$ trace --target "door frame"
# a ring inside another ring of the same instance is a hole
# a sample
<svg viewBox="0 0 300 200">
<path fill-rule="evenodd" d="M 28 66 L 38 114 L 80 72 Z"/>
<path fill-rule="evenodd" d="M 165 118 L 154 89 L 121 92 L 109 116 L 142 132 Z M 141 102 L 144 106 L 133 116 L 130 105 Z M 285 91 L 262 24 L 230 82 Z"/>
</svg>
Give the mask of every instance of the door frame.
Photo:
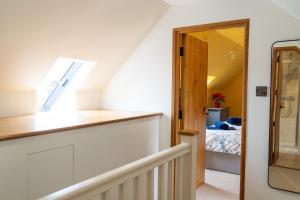
<svg viewBox="0 0 300 200">
<path fill-rule="evenodd" d="M 180 35 L 184 33 L 198 32 L 207 31 L 226 28 L 243 27 L 245 28 L 245 40 L 244 49 L 245 57 L 244 55 L 243 78 L 243 91 L 242 114 L 242 120 L 241 145 L 241 150 L 240 173 L 240 200 L 244 200 L 245 186 L 245 173 L 246 151 L 246 144 L 247 110 L 247 97 L 248 63 L 249 34 L 249 29 L 250 19 L 239 19 L 241 20 L 236 20 L 220 22 L 200 25 L 191 26 L 175 28 L 173 30 L 173 44 L 172 77 L 172 101 L 171 124 L 171 146 L 177 145 L 178 143 L 177 135 L 179 123 L 178 115 L 179 111 L 179 96 L 180 68 L 180 55 L 179 50 L 181 46 L 181 40 Z"/>
</svg>

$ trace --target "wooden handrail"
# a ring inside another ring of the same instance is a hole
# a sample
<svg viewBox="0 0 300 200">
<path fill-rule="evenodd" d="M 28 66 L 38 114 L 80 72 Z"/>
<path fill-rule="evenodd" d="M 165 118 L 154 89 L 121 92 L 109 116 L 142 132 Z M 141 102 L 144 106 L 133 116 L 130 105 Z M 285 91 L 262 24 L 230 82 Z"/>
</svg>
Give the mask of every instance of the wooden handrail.
<svg viewBox="0 0 300 200">
<path fill-rule="evenodd" d="M 181 130 L 177 133 L 179 133 L 179 135 L 183 136 L 181 135 L 190 136 L 195 136 L 199 134 L 199 131 L 191 130 Z"/>
</svg>

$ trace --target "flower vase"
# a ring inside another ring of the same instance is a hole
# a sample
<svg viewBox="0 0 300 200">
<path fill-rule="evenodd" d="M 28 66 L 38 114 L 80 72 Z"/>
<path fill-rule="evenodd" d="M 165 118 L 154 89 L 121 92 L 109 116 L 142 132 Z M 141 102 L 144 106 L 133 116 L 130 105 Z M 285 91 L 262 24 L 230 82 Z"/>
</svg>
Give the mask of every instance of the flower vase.
<svg viewBox="0 0 300 200">
<path fill-rule="evenodd" d="M 216 101 L 214 102 L 215 108 L 220 108 L 220 101 Z"/>
</svg>

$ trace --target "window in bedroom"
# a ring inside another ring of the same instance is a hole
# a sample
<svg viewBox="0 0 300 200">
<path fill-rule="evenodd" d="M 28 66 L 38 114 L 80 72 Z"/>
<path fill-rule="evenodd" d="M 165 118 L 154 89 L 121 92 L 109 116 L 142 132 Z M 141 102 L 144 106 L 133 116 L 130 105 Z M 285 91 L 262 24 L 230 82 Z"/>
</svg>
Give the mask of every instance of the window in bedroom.
<svg viewBox="0 0 300 200">
<path fill-rule="evenodd" d="M 208 85 L 217 77 L 213 76 L 210 76 L 210 74 L 207 78 L 207 85 Z"/>
<path fill-rule="evenodd" d="M 75 92 L 77 88 L 94 66 L 95 62 L 65 58 L 58 58 L 54 65 L 45 79 L 39 88 L 37 93 L 38 99 L 38 112 L 58 111 L 75 110 L 76 107 Z"/>
</svg>

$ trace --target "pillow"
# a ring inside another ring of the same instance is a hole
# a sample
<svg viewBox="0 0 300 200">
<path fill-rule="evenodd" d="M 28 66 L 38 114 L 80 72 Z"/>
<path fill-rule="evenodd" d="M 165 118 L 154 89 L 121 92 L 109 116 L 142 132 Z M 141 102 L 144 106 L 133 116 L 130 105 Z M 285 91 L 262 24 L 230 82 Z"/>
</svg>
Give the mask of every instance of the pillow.
<svg viewBox="0 0 300 200">
<path fill-rule="evenodd" d="M 207 129 L 212 130 L 236 130 L 234 127 L 230 126 L 227 122 L 226 122 L 219 121 L 215 122 L 215 124 L 207 127 Z"/>
<path fill-rule="evenodd" d="M 216 125 L 210 125 L 212 126 L 208 126 L 207 129 L 210 130 L 217 130 L 219 129 L 214 126 Z"/>
<path fill-rule="evenodd" d="M 215 127 L 222 130 L 237 130 L 233 127 L 229 126 L 226 122 L 219 121 L 215 123 Z"/>
<path fill-rule="evenodd" d="M 242 123 L 241 118 L 237 117 L 232 117 L 228 119 L 227 120 L 226 122 L 233 125 L 240 126 L 241 126 Z"/>
<path fill-rule="evenodd" d="M 227 122 L 223 122 L 229 125 L 230 130 L 241 130 L 242 128 L 242 126 L 233 125 Z"/>
<path fill-rule="evenodd" d="M 225 123 L 221 121 L 217 121 L 216 123 L 215 121 L 215 126 L 217 129 L 228 130 L 229 127 L 228 124 Z"/>
</svg>

